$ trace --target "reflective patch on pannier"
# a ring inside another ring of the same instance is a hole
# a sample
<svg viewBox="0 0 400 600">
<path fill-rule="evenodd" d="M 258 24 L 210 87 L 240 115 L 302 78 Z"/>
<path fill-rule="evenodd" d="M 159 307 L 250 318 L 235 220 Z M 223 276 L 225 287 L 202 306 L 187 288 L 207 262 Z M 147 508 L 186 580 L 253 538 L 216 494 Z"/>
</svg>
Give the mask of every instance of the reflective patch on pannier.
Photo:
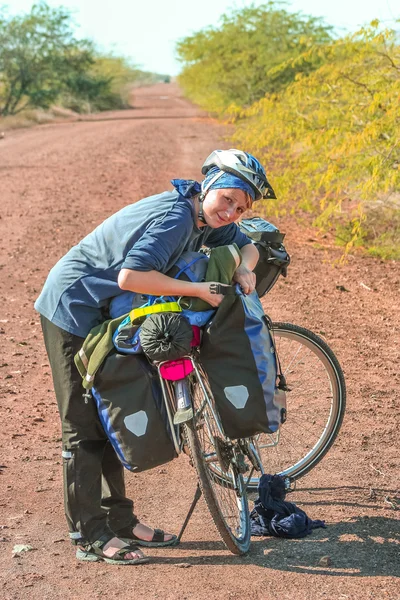
<svg viewBox="0 0 400 600">
<path fill-rule="evenodd" d="M 127 429 L 131 432 L 138 437 L 143 436 L 146 432 L 147 427 L 148 423 L 148 419 L 147 415 L 145 411 L 142 410 L 127 416 L 124 419 L 124 423 Z"/>
<path fill-rule="evenodd" d="M 224 388 L 224 392 L 226 397 L 232 404 L 235 408 L 239 409 L 243 409 L 247 402 L 249 395 L 247 387 L 243 385 L 238 385 L 236 386 L 230 386 Z"/>
<path fill-rule="evenodd" d="M 162 391 L 156 370 L 151 366 L 143 355 L 120 354 L 112 350 L 96 375 L 96 386 L 92 388 L 92 394 L 97 406 L 98 414 L 104 430 L 122 464 L 131 471 L 143 471 L 166 463 L 177 456 L 162 396 Z"/>
</svg>

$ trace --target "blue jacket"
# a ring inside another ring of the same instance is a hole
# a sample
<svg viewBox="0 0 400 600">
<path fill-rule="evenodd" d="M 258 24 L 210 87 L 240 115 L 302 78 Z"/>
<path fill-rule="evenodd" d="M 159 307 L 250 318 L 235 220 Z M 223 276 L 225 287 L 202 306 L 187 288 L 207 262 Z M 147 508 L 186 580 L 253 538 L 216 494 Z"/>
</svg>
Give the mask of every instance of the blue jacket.
<svg viewBox="0 0 400 600">
<path fill-rule="evenodd" d="M 197 220 L 192 200 L 174 191 L 151 196 L 125 207 L 107 219 L 68 252 L 51 270 L 43 289 L 35 304 L 36 310 L 59 327 L 77 336 L 85 337 L 93 327 L 105 320 L 104 310 L 108 307 L 110 299 L 123 293 L 117 282 L 119 271 L 124 268 L 140 271 L 156 270 L 165 274 L 185 250 L 198 251 L 203 244 L 211 248 L 236 243 L 241 248 L 252 241 L 239 230 L 235 223 L 216 229 L 206 226 L 199 229 L 196 224 Z"/>
</svg>

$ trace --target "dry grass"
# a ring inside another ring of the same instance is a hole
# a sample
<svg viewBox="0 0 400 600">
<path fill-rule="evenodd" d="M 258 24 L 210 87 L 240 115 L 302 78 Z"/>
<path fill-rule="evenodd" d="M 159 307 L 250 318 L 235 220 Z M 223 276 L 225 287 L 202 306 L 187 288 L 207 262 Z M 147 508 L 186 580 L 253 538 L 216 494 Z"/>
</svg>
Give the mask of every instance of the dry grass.
<svg viewBox="0 0 400 600">
<path fill-rule="evenodd" d="M 57 106 L 55 106 L 47 111 L 40 109 L 25 110 L 18 114 L 4 117 L 0 117 L 0 132 L 4 132 L 8 130 L 30 127 L 34 125 L 50 123 L 66 119 L 74 119 L 79 117 L 74 111 Z"/>
</svg>

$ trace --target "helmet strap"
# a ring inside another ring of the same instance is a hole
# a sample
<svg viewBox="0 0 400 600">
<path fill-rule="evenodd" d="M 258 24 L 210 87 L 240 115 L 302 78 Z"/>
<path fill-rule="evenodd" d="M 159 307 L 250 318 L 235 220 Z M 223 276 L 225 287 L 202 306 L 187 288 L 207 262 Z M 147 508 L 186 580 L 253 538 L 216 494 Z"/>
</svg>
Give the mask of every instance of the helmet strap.
<svg viewBox="0 0 400 600">
<path fill-rule="evenodd" d="M 198 219 L 203 223 L 207 225 L 206 219 L 205 218 L 202 204 L 204 201 L 206 194 L 210 188 L 212 184 L 224 174 L 224 171 L 220 170 L 215 174 L 209 182 L 205 186 L 205 181 L 202 182 L 201 187 L 202 191 L 198 197 L 199 203 Z"/>
<path fill-rule="evenodd" d="M 199 203 L 198 218 L 202 223 L 207 224 L 204 214 L 203 207 L 203 203 L 205 198 L 205 194 L 203 193 L 201 193 L 198 198 Z"/>
</svg>

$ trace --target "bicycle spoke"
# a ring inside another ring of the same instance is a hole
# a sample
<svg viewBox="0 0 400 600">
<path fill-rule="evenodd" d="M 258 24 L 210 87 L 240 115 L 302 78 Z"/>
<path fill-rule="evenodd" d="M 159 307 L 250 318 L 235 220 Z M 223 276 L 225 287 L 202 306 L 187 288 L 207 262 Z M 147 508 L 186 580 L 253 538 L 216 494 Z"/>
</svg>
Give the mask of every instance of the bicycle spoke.
<svg viewBox="0 0 400 600">
<path fill-rule="evenodd" d="M 230 473 L 223 472 L 215 451 L 215 439 L 221 436 L 221 431 L 218 425 L 215 421 L 215 409 L 211 409 L 210 404 L 204 401 L 204 393 L 205 379 L 202 380 L 203 387 L 198 384 L 193 387 L 192 394 L 197 422 L 196 430 L 202 451 L 203 460 L 207 468 L 208 477 L 223 518 L 231 532 L 236 536 L 240 534 L 244 520 L 242 502 L 234 483 L 235 477 Z M 205 388 L 208 396 L 211 398 L 211 393 Z M 202 408 L 201 412 L 198 408 Z"/>
<path fill-rule="evenodd" d="M 286 394 L 287 408 L 287 420 L 281 427 L 279 439 L 275 435 L 261 434 L 258 438 L 261 459 L 265 472 L 280 473 L 285 476 L 294 477 L 303 475 L 319 461 L 331 445 L 341 424 L 345 403 L 345 386 L 342 372 L 336 358 L 325 342 L 306 329 L 289 324 L 274 324 L 273 329 L 275 346 L 289 390 Z M 258 479 L 254 477 L 250 484 L 252 488 L 256 487 Z"/>
</svg>

